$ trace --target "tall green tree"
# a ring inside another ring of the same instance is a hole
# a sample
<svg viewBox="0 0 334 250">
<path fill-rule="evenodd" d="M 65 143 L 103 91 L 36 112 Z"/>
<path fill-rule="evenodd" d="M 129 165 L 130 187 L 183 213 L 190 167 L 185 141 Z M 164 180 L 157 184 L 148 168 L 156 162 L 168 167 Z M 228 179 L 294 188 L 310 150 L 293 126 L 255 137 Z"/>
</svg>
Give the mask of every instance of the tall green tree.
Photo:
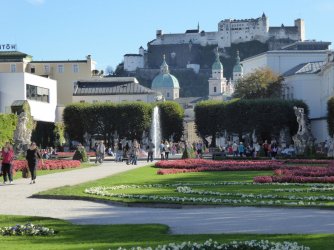
<svg viewBox="0 0 334 250">
<path fill-rule="evenodd" d="M 267 68 L 259 69 L 241 79 L 236 83 L 234 95 L 235 98 L 248 99 L 253 99 L 274 98 L 280 98 L 281 94 L 282 83 L 284 79 L 280 76 Z"/>
<path fill-rule="evenodd" d="M 334 132 L 334 97 L 332 97 L 328 100 L 327 105 L 327 120 L 328 128 L 328 132 L 330 136 L 333 136 Z"/>
<path fill-rule="evenodd" d="M 160 109 L 161 118 L 161 122 L 162 138 L 167 139 L 169 139 L 172 135 L 174 140 L 174 141 L 178 141 L 181 139 L 183 132 L 183 121 L 184 111 L 180 105 L 178 103 L 170 101 L 166 101 L 166 102 L 157 103 Z"/>
</svg>

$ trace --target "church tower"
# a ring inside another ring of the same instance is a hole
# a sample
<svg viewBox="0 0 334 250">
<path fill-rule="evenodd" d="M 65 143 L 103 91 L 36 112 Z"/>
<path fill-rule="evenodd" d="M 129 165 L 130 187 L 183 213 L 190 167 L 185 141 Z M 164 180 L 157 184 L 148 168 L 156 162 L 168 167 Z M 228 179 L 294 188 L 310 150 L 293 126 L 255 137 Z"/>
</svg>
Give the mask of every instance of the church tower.
<svg viewBox="0 0 334 250">
<path fill-rule="evenodd" d="M 224 95 L 228 94 L 227 93 L 227 80 L 224 78 L 223 73 L 223 66 L 221 62 L 220 61 L 219 56 L 218 47 L 217 47 L 215 52 L 216 56 L 215 62 L 213 63 L 212 68 L 212 75 L 210 79 L 209 77 L 209 99 L 222 100 L 224 99 Z"/>
<path fill-rule="evenodd" d="M 233 82 L 236 83 L 239 79 L 243 78 L 243 68 L 241 64 L 240 63 L 239 51 L 237 51 L 236 58 L 236 63 L 233 69 Z"/>
</svg>

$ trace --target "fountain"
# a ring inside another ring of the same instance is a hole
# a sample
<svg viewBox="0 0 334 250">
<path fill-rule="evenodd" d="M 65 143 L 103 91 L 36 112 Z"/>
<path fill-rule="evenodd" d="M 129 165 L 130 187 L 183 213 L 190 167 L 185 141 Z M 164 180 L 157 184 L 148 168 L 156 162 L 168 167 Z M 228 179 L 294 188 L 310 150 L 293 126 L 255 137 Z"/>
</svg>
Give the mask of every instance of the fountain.
<svg viewBox="0 0 334 250">
<path fill-rule="evenodd" d="M 152 122 L 151 127 L 150 136 L 155 147 L 154 150 L 154 158 L 156 158 L 160 155 L 159 148 L 161 140 L 161 133 L 160 118 L 159 107 L 157 106 L 155 106 L 153 110 Z"/>
</svg>

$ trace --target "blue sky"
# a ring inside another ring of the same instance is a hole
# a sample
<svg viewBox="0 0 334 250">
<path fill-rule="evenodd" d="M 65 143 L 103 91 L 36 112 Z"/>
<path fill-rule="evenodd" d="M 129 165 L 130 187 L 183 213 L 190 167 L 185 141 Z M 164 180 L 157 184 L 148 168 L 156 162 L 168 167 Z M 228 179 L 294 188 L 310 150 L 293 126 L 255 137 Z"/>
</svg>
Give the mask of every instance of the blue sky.
<svg viewBox="0 0 334 250">
<path fill-rule="evenodd" d="M 161 29 L 166 33 L 176 33 L 183 32 L 187 29 L 196 28 L 199 21 L 201 30 L 210 31 L 216 31 L 218 22 L 223 19 L 228 18 L 238 19 L 259 17 L 264 11 L 269 18 L 270 26 L 278 26 L 283 23 L 288 26 L 293 25 L 294 18 L 304 18 L 306 27 L 306 38 L 334 42 L 334 0 L 328 0 L 238 0 L 171 0 L 165 1 L 149 0 L 32 0 L 0 0 L 1 15 L 0 44 L 13 43 L 18 44 L 18 50 L 32 55 L 34 60 L 51 60 L 84 59 L 86 55 L 91 54 L 93 59 L 97 61 L 99 69 L 104 69 L 110 64 L 114 69 L 118 63 L 122 61 L 124 53 L 138 53 L 138 49 L 141 45 L 145 48 L 148 41 L 154 39 L 156 30 Z"/>
</svg>

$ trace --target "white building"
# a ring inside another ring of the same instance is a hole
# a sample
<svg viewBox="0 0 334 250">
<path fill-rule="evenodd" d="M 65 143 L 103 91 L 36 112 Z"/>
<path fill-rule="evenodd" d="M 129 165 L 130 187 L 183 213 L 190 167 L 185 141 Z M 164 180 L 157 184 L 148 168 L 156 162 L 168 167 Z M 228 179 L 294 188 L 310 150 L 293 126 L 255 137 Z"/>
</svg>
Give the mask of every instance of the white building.
<svg viewBox="0 0 334 250">
<path fill-rule="evenodd" d="M 74 87 L 73 98 L 73 102 L 85 102 L 90 103 L 105 102 L 109 102 L 118 103 L 126 101 L 134 101 L 153 102 L 162 99 L 161 94 L 143 86 L 139 84 L 138 80 L 133 77 L 111 77 L 107 78 L 93 78 L 85 80 L 80 80 L 74 83 Z"/>
<path fill-rule="evenodd" d="M 255 40 L 266 42 L 269 38 L 280 39 L 287 39 L 295 41 L 301 41 L 305 40 L 305 27 L 303 19 L 296 19 L 294 22 L 294 26 L 286 26 L 282 25 L 277 27 L 269 27 L 269 18 L 264 14 L 260 18 L 243 19 L 239 20 L 233 19 L 227 19 L 223 20 L 218 23 L 218 31 L 208 32 L 200 31 L 199 26 L 194 30 L 188 30 L 184 33 L 172 34 L 163 34 L 162 30 L 157 30 L 156 35 L 156 39 L 149 43 L 152 45 L 181 44 L 189 44 L 190 42 L 194 44 L 199 44 L 203 46 L 210 45 L 218 45 L 219 48 L 230 47 L 232 43 L 237 43 Z"/>
<path fill-rule="evenodd" d="M 128 72 L 133 72 L 137 70 L 137 68 L 144 68 L 145 62 L 145 54 L 146 52 L 142 46 L 139 49 L 139 54 L 125 54 L 124 57 L 124 70 Z"/>
<path fill-rule="evenodd" d="M 258 55 L 244 59 L 241 63 L 243 66 L 244 75 L 251 73 L 258 69 L 263 68 L 269 68 L 276 73 L 280 75 L 283 74 L 294 67 L 300 64 L 305 63 L 319 61 L 325 61 L 327 58 L 330 51 L 326 50 L 276 50 L 272 51 L 268 51 Z"/>
<path fill-rule="evenodd" d="M 18 72 L 20 73 L 0 73 L 0 113 L 10 113 L 11 111 L 10 107 L 14 101 L 19 100 L 27 100 L 30 106 L 31 110 L 31 114 L 35 121 L 54 122 L 56 118 L 57 96 L 57 82 L 54 80 L 45 77 L 41 77 L 30 73 Z"/>
<path fill-rule="evenodd" d="M 312 132 L 318 143 L 319 142 L 323 142 L 328 138 L 327 121 L 327 102 L 330 97 L 334 96 L 334 69 L 333 56 L 330 55 L 326 61 L 322 61 L 303 63 L 291 69 L 283 74 L 284 78 L 283 98 L 288 99 L 301 99 L 309 106 L 310 112 L 309 116 L 311 121 L 311 126 Z"/>
</svg>

